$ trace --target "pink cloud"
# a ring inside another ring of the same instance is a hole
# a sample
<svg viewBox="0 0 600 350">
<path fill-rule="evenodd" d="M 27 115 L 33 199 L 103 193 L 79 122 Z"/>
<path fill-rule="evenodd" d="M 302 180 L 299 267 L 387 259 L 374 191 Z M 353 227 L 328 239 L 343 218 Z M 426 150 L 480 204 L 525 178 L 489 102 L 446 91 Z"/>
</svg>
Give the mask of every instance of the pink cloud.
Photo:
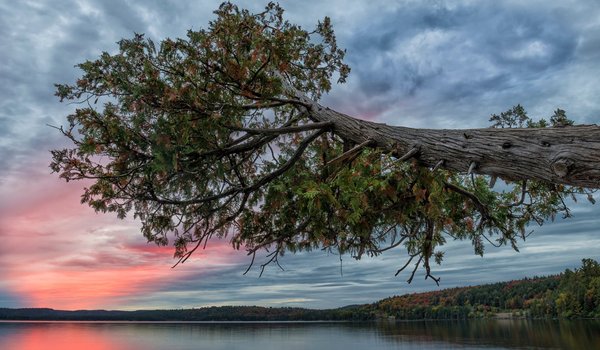
<svg viewBox="0 0 600 350">
<path fill-rule="evenodd" d="M 14 287 L 18 293 L 27 294 L 32 307 L 46 307 L 50 306 L 54 308 L 67 309 L 103 308 L 111 304 L 111 299 L 130 294 L 135 294 L 140 287 L 157 279 L 165 277 L 170 271 L 157 269 L 153 266 L 142 266 L 108 269 L 100 266 L 100 268 L 92 271 L 66 271 L 57 269 L 41 271 L 28 271 L 27 275 L 18 278 L 20 283 Z"/>
<path fill-rule="evenodd" d="M 163 287 L 180 279 L 189 279 L 192 274 L 198 275 L 198 264 L 208 270 L 235 263 L 245 258 L 244 254 L 233 251 L 226 240 L 217 240 L 210 243 L 208 249 L 197 252 L 189 262 L 172 270 L 174 247 L 159 247 L 153 244 L 147 244 L 139 231 L 139 223 L 131 219 L 120 220 L 111 214 L 96 214 L 93 210 L 78 201 L 84 183 L 65 183 L 50 175 L 39 175 L 7 178 L 0 186 L 0 238 L 3 242 L 0 251 L 0 289 L 18 295 L 28 306 L 67 309 L 96 308 L 111 308 L 120 298 L 152 292 L 154 287 Z"/>
</svg>

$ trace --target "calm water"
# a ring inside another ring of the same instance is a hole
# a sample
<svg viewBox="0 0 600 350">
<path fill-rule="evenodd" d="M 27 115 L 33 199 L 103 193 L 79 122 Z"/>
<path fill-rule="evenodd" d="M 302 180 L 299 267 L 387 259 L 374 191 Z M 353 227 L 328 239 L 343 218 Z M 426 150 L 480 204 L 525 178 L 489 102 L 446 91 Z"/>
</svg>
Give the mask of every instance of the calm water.
<svg viewBox="0 0 600 350">
<path fill-rule="evenodd" d="M 556 321 L 492 320 L 491 321 L 367 323 L 358 324 L 352 323 L 72 323 L 47 322 L 27 323 L 0 322 L 0 350 L 26 350 L 51 349 L 72 350 L 76 349 L 91 350 L 218 349 L 271 350 L 319 349 L 336 350 L 367 349 L 371 350 L 392 349 L 512 349 L 528 348 L 600 349 L 600 321 Z"/>
</svg>

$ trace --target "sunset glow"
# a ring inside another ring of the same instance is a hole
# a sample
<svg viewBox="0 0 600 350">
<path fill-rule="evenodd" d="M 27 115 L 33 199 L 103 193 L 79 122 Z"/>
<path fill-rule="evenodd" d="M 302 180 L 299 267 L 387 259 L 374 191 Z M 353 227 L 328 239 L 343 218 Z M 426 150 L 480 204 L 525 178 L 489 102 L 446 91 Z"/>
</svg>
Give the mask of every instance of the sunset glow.
<svg viewBox="0 0 600 350">
<path fill-rule="evenodd" d="M 139 223 L 132 220 L 119 221 L 109 215 L 95 214 L 93 210 L 78 203 L 82 184 L 65 184 L 59 180 L 44 176 L 37 178 L 15 178 L 10 185 L 2 188 L 2 195 L 18 199 L 10 205 L 4 207 L 0 215 L 0 222 L 4 243 L 1 249 L 0 263 L 11 268 L 4 271 L 2 286 L 26 301 L 29 307 L 49 307 L 68 310 L 113 307 L 120 306 L 117 301 L 120 297 L 140 295 L 152 292 L 154 285 L 167 285 L 190 276 L 191 266 L 184 264 L 174 268 L 173 247 L 147 244 L 139 232 Z M 210 269 L 214 267 L 239 262 L 241 255 L 233 253 L 227 241 L 216 240 L 210 244 L 210 250 L 200 252 L 194 257 L 201 262 L 201 267 L 194 266 L 194 270 Z"/>
<path fill-rule="evenodd" d="M 80 105 L 57 101 L 55 83 L 73 84 L 82 74 L 76 64 L 98 58 L 103 52 L 116 53 L 118 41 L 142 32 L 157 43 L 163 39 L 185 37 L 188 30 L 206 28 L 222 0 L 184 1 L 126 1 L 58 0 L 54 1 L 0 1 L 0 253 L 0 308 L 45 307 L 59 309 L 141 309 L 198 307 L 210 305 L 248 305 L 323 308 L 368 303 L 394 295 L 558 273 L 579 266 L 582 258 L 600 259 L 599 204 L 573 203 L 573 218 L 531 227 L 535 232 L 520 244 L 520 254 L 507 245 L 497 249 L 486 243 L 484 258 L 474 254 L 471 242 L 448 239 L 442 266 L 433 265 L 434 274 L 442 278 L 440 287 L 420 275 L 409 285 L 405 274 L 394 275 L 407 259 L 406 250 L 392 250 L 359 260 L 322 249 L 282 256 L 281 267 L 271 264 L 262 271 L 263 256 L 258 256 L 253 267 L 244 275 L 251 259 L 242 248 L 234 251 L 227 238 L 210 241 L 206 250 L 199 250 L 187 262 L 174 268 L 173 245 L 162 247 L 147 243 L 131 213 L 124 221 L 112 213 L 97 213 L 79 201 L 82 190 L 90 181 L 65 181 L 49 170 L 50 151 L 72 146 L 55 127 L 68 125 L 66 117 Z M 596 2 L 524 1 L 488 2 L 459 1 L 453 2 L 386 1 L 381 3 L 348 0 L 316 1 L 281 1 L 287 20 L 310 31 L 325 16 L 330 16 L 339 47 L 347 50 L 345 60 L 352 70 L 345 85 L 335 84 L 319 103 L 341 112 L 372 121 L 415 128 L 489 128 L 489 116 L 521 103 L 533 119 L 548 118 L 559 107 L 577 124 L 600 124 L 600 86 L 596 79 L 600 70 L 600 8 Z M 84 332 L 71 334 L 74 343 L 58 345 L 57 349 L 112 350 L 110 339 L 92 339 Z M 42 348 L 48 334 L 42 328 L 23 340 L 27 350 Z M 267 2 L 235 2 L 253 12 L 261 12 Z"/>
</svg>

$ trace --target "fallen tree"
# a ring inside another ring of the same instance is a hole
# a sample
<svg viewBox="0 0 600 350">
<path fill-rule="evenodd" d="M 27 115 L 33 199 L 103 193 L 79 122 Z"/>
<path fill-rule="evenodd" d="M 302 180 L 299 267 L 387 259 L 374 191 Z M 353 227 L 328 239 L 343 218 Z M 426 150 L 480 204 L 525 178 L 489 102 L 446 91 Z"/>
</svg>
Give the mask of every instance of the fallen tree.
<svg viewBox="0 0 600 350">
<path fill-rule="evenodd" d="M 318 104 L 320 96 L 330 90 L 332 79 L 343 83 L 351 69 L 343 63 L 344 51 L 339 49 L 328 17 L 311 33 L 284 20 L 281 7 L 270 3 L 263 13 L 253 14 L 224 2 L 207 30 L 189 31 L 186 39 L 163 40 L 158 47 L 142 35 L 119 42 L 119 51 L 79 65 L 84 75 L 73 85 L 57 85 L 57 97 L 79 102 L 81 107 L 68 117 L 69 126 L 59 128 L 75 147 L 53 151 L 52 169 L 66 180 L 93 179 L 93 184 L 84 190 L 81 200 L 101 212 L 116 212 L 121 219 L 130 211 L 142 221 L 142 232 L 148 240 L 164 246 L 171 240 L 180 263 L 214 237 L 228 237 L 235 249 L 246 249 L 253 258 L 260 249 L 268 252 L 262 269 L 287 251 L 325 249 L 359 258 L 399 247 L 406 248 L 407 260 L 397 273 L 411 266 L 410 282 L 420 266 L 424 268 L 426 278 L 432 278 L 430 261 L 442 262 L 443 252 L 438 250 L 448 238 L 472 240 L 476 254 L 483 254 L 485 240 L 494 245 L 510 244 L 517 250 L 517 238 L 526 239 L 528 224 L 571 215 L 565 199 L 581 193 L 593 202 L 592 190 L 600 186 L 600 130 L 596 125 L 574 126 L 561 109 L 548 121 L 530 119 L 520 105 L 492 118 L 493 128 L 460 130 L 413 129 L 356 119 Z"/>
</svg>

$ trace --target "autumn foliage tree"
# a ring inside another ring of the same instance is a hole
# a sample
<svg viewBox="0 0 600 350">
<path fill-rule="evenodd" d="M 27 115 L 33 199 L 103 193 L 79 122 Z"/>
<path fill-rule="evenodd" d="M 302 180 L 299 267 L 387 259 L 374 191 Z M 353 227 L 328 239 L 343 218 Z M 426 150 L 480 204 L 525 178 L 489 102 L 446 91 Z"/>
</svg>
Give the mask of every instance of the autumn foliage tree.
<svg viewBox="0 0 600 350">
<path fill-rule="evenodd" d="M 285 252 L 325 249 L 356 257 L 377 255 L 391 248 L 406 249 L 406 261 L 399 262 L 399 272 L 410 266 L 410 282 L 420 266 L 431 279 L 431 263 L 443 261 L 441 248 L 448 239 L 471 240 L 476 254 L 484 253 L 484 242 L 517 247 L 517 238 L 526 239 L 531 222 L 539 224 L 558 215 L 570 216 L 565 198 L 583 192 L 593 202 L 590 189 L 600 185 L 600 134 L 597 126 L 573 126 L 560 109 L 549 121 L 533 121 L 520 106 L 491 118 L 494 128 L 462 130 L 422 130 L 390 126 L 353 118 L 320 105 L 318 99 L 332 88 L 332 82 L 344 83 L 350 71 L 327 17 L 311 32 L 284 20 L 282 8 L 271 2 L 262 13 L 254 14 L 224 2 L 207 28 L 188 32 L 185 39 L 166 39 L 158 45 L 141 35 L 119 42 L 119 51 L 79 65 L 84 74 L 72 85 L 56 85 L 58 98 L 80 103 L 60 131 L 73 142 L 73 147 L 54 151 L 51 168 L 66 180 L 92 179 L 81 199 L 99 212 L 114 212 L 122 219 L 130 212 L 141 221 L 144 237 L 159 245 L 173 244 L 180 263 L 214 237 L 227 238 L 235 249 L 245 249 L 252 258 L 262 249 L 268 252 L 264 263 L 275 262 Z"/>
</svg>

